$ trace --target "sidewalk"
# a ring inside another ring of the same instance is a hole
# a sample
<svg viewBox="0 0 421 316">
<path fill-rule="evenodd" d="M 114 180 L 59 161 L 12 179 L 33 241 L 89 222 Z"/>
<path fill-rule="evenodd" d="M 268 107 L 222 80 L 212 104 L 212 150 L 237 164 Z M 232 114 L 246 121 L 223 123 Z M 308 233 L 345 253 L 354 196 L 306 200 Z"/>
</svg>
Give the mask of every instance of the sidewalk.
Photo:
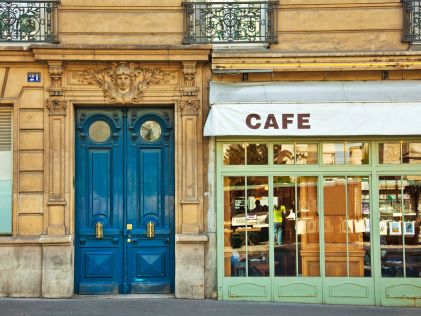
<svg viewBox="0 0 421 316">
<path fill-rule="evenodd" d="M 145 316 L 158 316 L 162 315 L 177 316 L 263 316 L 277 315 L 306 316 L 339 316 L 412 316 L 421 315 L 421 309 L 416 308 L 357 306 L 298 304 L 276 303 L 227 302 L 212 300 L 190 300 L 174 299 L 165 297 L 157 298 L 119 297 L 97 297 L 47 300 L 43 299 L 22 299 L 0 298 L 0 316 L 62 316 L 66 315 L 77 316 L 130 316 L 134 315 Z"/>
</svg>

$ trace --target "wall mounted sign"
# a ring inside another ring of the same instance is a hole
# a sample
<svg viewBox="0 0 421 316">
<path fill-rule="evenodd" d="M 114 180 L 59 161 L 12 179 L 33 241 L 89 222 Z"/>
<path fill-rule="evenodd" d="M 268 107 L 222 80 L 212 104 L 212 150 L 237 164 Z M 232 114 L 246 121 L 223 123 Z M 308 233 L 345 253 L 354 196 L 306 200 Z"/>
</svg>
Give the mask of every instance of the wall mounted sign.
<svg viewBox="0 0 421 316">
<path fill-rule="evenodd" d="M 27 75 L 27 82 L 32 82 L 30 83 L 37 82 L 41 82 L 41 73 L 37 72 L 28 72 Z"/>
<path fill-rule="evenodd" d="M 203 131 L 205 136 L 332 136 L 375 135 L 421 135 L 421 103 L 412 102 L 404 103 L 376 103 L 351 102 L 347 103 L 327 103 L 301 104 L 267 103 L 213 104 Z"/>
</svg>

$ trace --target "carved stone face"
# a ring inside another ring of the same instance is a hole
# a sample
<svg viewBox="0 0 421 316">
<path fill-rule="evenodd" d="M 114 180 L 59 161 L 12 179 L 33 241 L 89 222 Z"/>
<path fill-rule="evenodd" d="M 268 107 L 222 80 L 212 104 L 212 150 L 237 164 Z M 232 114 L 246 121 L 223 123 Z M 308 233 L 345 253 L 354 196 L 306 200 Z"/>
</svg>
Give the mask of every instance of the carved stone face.
<svg viewBox="0 0 421 316">
<path fill-rule="evenodd" d="M 118 92 L 121 94 L 125 94 L 129 92 L 131 88 L 132 84 L 132 74 L 130 69 L 127 65 L 123 64 L 122 64 L 117 67 L 115 74 L 115 83 L 117 87 Z"/>
<path fill-rule="evenodd" d="M 131 84 L 131 78 L 129 75 L 125 74 L 119 74 L 116 76 L 117 88 L 118 86 L 118 91 L 123 94 L 127 93 L 129 91 Z"/>
</svg>

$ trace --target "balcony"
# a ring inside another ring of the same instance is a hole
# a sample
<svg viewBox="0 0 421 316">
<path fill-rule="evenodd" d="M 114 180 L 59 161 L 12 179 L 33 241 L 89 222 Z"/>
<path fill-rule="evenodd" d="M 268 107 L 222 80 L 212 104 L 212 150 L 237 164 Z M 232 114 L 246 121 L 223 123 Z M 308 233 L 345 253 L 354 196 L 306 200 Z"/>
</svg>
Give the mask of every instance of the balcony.
<svg viewBox="0 0 421 316">
<path fill-rule="evenodd" d="M 0 0 L 0 42 L 20 43 L 25 42 L 45 42 L 52 43 L 56 42 L 57 30 L 57 9 L 59 0 L 25 1 L 20 1 Z"/>
<path fill-rule="evenodd" d="M 216 44 L 251 43 L 275 43 L 277 40 L 276 28 L 277 24 L 277 5 L 278 1 L 245 1 L 240 2 L 183 2 L 183 6 L 185 10 L 184 21 L 184 44 L 195 44 L 212 43 Z"/>
<path fill-rule="evenodd" d="M 403 0 L 403 5 L 404 11 L 403 18 L 404 16 L 403 38 L 402 40 L 406 42 L 417 42 L 421 41 L 421 0 Z"/>
</svg>

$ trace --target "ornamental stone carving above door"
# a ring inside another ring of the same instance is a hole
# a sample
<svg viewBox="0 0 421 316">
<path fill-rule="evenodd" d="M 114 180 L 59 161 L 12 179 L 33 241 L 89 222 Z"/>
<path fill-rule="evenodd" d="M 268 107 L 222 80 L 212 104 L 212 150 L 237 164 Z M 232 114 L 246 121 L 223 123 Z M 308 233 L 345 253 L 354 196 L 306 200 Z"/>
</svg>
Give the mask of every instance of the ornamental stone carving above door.
<svg viewBox="0 0 421 316">
<path fill-rule="evenodd" d="M 74 78 L 81 82 L 98 86 L 102 89 L 106 98 L 108 98 L 110 103 L 118 103 L 122 104 L 129 103 L 140 103 L 143 97 L 144 91 L 151 85 L 155 85 L 169 82 L 172 77 L 172 73 L 163 71 L 158 68 L 145 68 L 135 63 L 120 62 L 111 64 L 107 67 L 103 68 L 90 68 L 82 72 L 78 72 L 73 75 Z"/>
</svg>

